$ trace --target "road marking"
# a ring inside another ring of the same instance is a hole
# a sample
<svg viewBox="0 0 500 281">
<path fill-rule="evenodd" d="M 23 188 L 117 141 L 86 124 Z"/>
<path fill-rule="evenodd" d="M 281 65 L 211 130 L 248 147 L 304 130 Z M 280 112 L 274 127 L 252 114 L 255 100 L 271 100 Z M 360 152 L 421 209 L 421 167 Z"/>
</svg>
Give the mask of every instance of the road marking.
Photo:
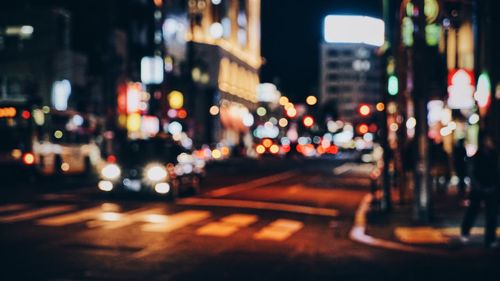
<svg viewBox="0 0 500 281">
<path fill-rule="evenodd" d="M 450 242 L 452 238 L 460 236 L 461 232 L 459 227 L 436 228 L 434 227 L 397 227 L 394 231 L 395 236 L 402 242 L 410 244 L 446 244 Z M 484 235 L 485 228 L 481 227 L 475 227 L 471 229 L 470 235 L 475 236 L 479 236 Z M 496 229 L 497 235 L 500 235 L 500 227 Z"/>
<path fill-rule="evenodd" d="M 455 236 L 460 236 L 461 234 L 461 229 L 458 227 L 449 227 L 445 228 L 441 228 L 437 230 L 441 231 L 444 235 L 452 237 Z M 470 235 L 475 236 L 477 236 L 484 235 L 485 229 L 484 227 L 473 227 L 470 232 Z M 500 227 L 497 227 L 496 234 L 497 232 L 497 236 L 500 236 Z"/>
<path fill-rule="evenodd" d="M 291 237 L 295 233 L 302 229 L 304 226 L 303 222 L 298 221 L 282 219 L 278 219 L 269 225 L 260 230 L 258 233 L 254 234 L 254 239 L 260 240 L 264 240 L 283 241 Z"/>
<path fill-rule="evenodd" d="M 110 230 L 112 229 L 116 229 L 128 226 L 137 222 L 140 222 L 144 220 L 144 217 L 153 214 L 160 213 L 164 210 L 161 208 L 141 208 L 139 209 L 124 213 L 110 212 L 105 212 L 101 214 L 97 220 L 90 221 L 86 224 L 90 228 L 101 227 L 101 228 Z"/>
<path fill-rule="evenodd" d="M 56 206 L 44 207 L 39 209 L 26 211 L 19 213 L 0 217 L 0 223 L 10 223 L 28 220 L 52 214 L 65 212 L 74 209 L 74 206 L 65 205 L 60 206 Z"/>
<path fill-rule="evenodd" d="M 149 220 L 149 223 L 145 224 L 141 226 L 141 230 L 147 232 L 159 232 L 166 233 L 171 232 L 189 225 L 206 219 L 210 217 L 211 213 L 207 211 L 202 211 L 189 210 L 171 215 L 167 215 L 160 217 L 156 216 L 155 220 Z"/>
<path fill-rule="evenodd" d="M 22 204 L 8 204 L 10 205 L 5 205 L 0 207 L 0 212 L 5 212 L 18 211 L 24 209 L 25 209 L 29 206 Z"/>
<path fill-rule="evenodd" d="M 106 212 L 112 212 L 117 211 L 121 208 L 118 205 L 110 203 L 105 203 L 100 206 L 70 213 L 38 220 L 37 223 L 38 225 L 51 226 L 62 226 L 99 218 L 99 215 L 106 214 Z"/>
<path fill-rule="evenodd" d="M 414 244 L 444 244 L 449 242 L 449 238 L 447 237 L 440 231 L 431 227 L 397 227 L 394 231 L 395 236 L 401 241 L 405 243 Z"/>
<path fill-rule="evenodd" d="M 349 234 L 350 239 L 357 242 L 375 247 L 393 250 L 401 251 L 424 254 L 444 255 L 446 253 L 437 249 L 421 248 L 390 241 L 377 238 L 366 234 L 366 227 L 367 225 L 366 216 L 369 210 L 370 205 L 374 197 L 370 194 L 366 194 L 363 198 L 355 214 L 354 224 Z"/>
<path fill-rule="evenodd" d="M 205 194 L 214 197 L 222 197 L 227 195 L 244 191 L 266 185 L 272 183 L 284 180 L 290 178 L 294 173 L 293 171 L 289 171 L 278 174 L 273 175 L 266 177 L 261 178 L 244 183 L 234 185 L 225 187 L 207 193 Z"/>
<path fill-rule="evenodd" d="M 286 212 L 321 216 L 336 217 L 339 215 L 339 211 L 334 209 L 320 208 L 287 204 L 258 201 L 237 200 L 225 199 L 197 198 L 185 198 L 187 199 L 178 200 L 177 204 L 181 205 L 204 206 L 226 207 L 230 207 L 261 210 L 280 211 Z"/>
<path fill-rule="evenodd" d="M 258 219 L 257 215 L 241 214 L 234 214 L 223 218 L 218 222 L 213 222 L 206 225 L 202 227 L 197 230 L 197 235 L 211 236 L 222 237 L 227 237 L 235 233 L 241 229 L 255 223 Z"/>
</svg>

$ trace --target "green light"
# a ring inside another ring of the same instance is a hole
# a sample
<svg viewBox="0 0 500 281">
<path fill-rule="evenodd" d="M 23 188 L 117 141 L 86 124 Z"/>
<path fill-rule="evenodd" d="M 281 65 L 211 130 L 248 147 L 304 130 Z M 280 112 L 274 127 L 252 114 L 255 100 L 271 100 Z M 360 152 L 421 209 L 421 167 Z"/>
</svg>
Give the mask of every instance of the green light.
<svg viewBox="0 0 500 281">
<path fill-rule="evenodd" d="M 441 31 L 441 27 L 439 25 L 435 24 L 430 24 L 426 26 L 425 31 L 425 36 L 427 45 L 432 46 L 437 46 L 439 43 Z"/>
<path fill-rule="evenodd" d="M 398 94 L 399 88 L 398 78 L 396 76 L 392 75 L 390 77 L 389 75 L 388 86 L 388 91 L 390 95 L 394 96 Z"/>
<path fill-rule="evenodd" d="M 413 46 L 414 40 L 413 36 L 414 28 L 413 21 L 408 17 L 404 17 L 402 21 L 402 27 L 401 25 L 402 33 L 402 39 L 403 43 L 406 47 L 410 47 Z"/>
</svg>

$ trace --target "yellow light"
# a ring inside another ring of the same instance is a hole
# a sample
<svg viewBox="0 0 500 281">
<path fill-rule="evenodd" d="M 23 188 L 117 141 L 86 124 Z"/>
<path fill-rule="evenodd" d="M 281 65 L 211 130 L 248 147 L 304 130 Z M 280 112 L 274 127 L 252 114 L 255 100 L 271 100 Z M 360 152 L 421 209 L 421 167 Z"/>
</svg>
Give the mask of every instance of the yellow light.
<svg viewBox="0 0 500 281">
<path fill-rule="evenodd" d="M 316 97 L 311 95 L 312 96 L 308 96 L 306 99 L 306 103 L 311 106 L 315 105 L 316 103 L 317 105 L 318 99 Z"/>
<path fill-rule="evenodd" d="M 256 152 L 259 154 L 263 154 L 265 151 L 266 150 L 264 146 L 262 145 L 258 145 L 256 148 Z"/>
<path fill-rule="evenodd" d="M 267 110 L 263 107 L 258 107 L 256 113 L 257 111 L 257 115 L 261 116 L 261 117 L 267 114 Z"/>
<path fill-rule="evenodd" d="M 270 150 L 271 153 L 275 154 L 279 152 L 279 147 L 275 144 L 271 146 L 269 150 Z"/>
<path fill-rule="evenodd" d="M 304 118 L 303 123 L 306 127 L 312 127 L 314 123 L 314 119 L 312 117 L 308 116 Z"/>
<path fill-rule="evenodd" d="M 17 112 L 15 107 L 7 107 L 5 108 L 0 108 L 0 118 L 10 118 L 15 117 Z"/>
<path fill-rule="evenodd" d="M 289 104 L 289 99 L 285 96 L 281 96 L 279 99 L 279 103 L 281 106 L 285 106 L 288 102 Z"/>
<path fill-rule="evenodd" d="M 262 144 L 263 144 L 265 148 L 267 148 L 271 147 L 272 143 L 273 144 L 271 140 L 269 139 L 265 139 Z"/>
<path fill-rule="evenodd" d="M 220 159 L 222 156 L 222 154 L 220 150 L 216 149 L 215 148 L 212 152 L 212 157 L 215 159 Z"/>
<path fill-rule="evenodd" d="M 230 149 L 227 147 L 223 147 L 220 149 L 223 156 L 228 156 L 230 153 Z"/>
<path fill-rule="evenodd" d="M 127 119 L 127 127 L 128 131 L 132 132 L 136 132 L 140 130 L 141 124 L 141 118 L 140 114 L 136 113 L 129 115 Z"/>
<path fill-rule="evenodd" d="M 380 102 L 376 104 L 376 110 L 380 112 L 384 111 L 385 107 L 384 103 Z"/>
<path fill-rule="evenodd" d="M 287 109 L 286 112 L 287 116 L 291 118 L 293 118 L 297 116 L 297 112 L 295 108 L 292 107 L 292 108 Z"/>
<path fill-rule="evenodd" d="M 50 107 L 48 106 L 43 106 L 42 109 L 43 113 L 47 114 L 50 113 Z"/>
<path fill-rule="evenodd" d="M 287 110 L 291 108 L 294 108 L 294 104 L 290 102 L 286 103 L 284 106 L 285 110 Z"/>
<path fill-rule="evenodd" d="M 279 126 L 284 127 L 286 127 L 288 124 L 288 120 L 285 118 L 281 118 L 279 121 Z"/>
<path fill-rule="evenodd" d="M 184 97 L 182 93 L 178 91 L 172 91 L 168 96 L 168 101 L 171 109 L 180 109 L 183 107 L 184 103 Z"/>
<path fill-rule="evenodd" d="M 214 116 L 218 115 L 220 111 L 218 106 L 214 105 L 211 108 L 210 106 L 209 113 L 213 116 Z"/>
<path fill-rule="evenodd" d="M 13 149 L 15 150 L 12 150 L 11 155 L 14 159 L 20 159 L 22 155 L 22 154 L 21 150 L 17 149 Z"/>
<path fill-rule="evenodd" d="M 61 139 L 63 136 L 63 132 L 59 130 L 56 130 L 54 133 L 54 137 L 57 139 Z"/>
<path fill-rule="evenodd" d="M 61 170 L 65 172 L 69 171 L 70 167 L 71 166 L 67 163 L 62 163 L 61 166 Z"/>
</svg>

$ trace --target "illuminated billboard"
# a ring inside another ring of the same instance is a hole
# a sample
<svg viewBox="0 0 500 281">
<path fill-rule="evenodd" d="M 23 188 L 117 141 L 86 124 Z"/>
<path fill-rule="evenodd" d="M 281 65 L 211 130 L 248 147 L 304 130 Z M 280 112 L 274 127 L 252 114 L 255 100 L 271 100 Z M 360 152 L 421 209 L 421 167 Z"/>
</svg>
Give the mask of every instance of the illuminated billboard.
<svg viewBox="0 0 500 281">
<path fill-rule="evenodd" d="M 363 43 L 365 44 L 379 47 L 383 45 L 385 40 L 385 27 L 384 22 L 380 19 L 364 16 L 340 15 L 330 15 L 325 18 L 324 25 L 324 38 L 327 43 Z"/>
</svg>

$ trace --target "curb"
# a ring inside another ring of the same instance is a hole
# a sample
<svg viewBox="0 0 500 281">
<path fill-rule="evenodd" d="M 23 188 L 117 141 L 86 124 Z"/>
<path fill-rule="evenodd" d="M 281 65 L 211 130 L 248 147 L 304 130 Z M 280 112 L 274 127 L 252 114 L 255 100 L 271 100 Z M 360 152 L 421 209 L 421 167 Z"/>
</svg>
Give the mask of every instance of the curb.
<svg viewBox="0 0 500 281">
<path fill-rule="evenodd" d="M 374 197 L 370 194 L 366 194 L 363 198 L 355 214 L 354 224 L 349 234 L 349 238 L 353 241 L 364 244 L 369 246 L 391 250 L 422 254 L 429 254 L 441 256 L 450 254 L 446 251 L 412 246 L 392 241 L 377 238 L 366 234 L 366 230 L 367 222 L 366 215 L 369 210 L 369 207 Z"/>
</svg>

